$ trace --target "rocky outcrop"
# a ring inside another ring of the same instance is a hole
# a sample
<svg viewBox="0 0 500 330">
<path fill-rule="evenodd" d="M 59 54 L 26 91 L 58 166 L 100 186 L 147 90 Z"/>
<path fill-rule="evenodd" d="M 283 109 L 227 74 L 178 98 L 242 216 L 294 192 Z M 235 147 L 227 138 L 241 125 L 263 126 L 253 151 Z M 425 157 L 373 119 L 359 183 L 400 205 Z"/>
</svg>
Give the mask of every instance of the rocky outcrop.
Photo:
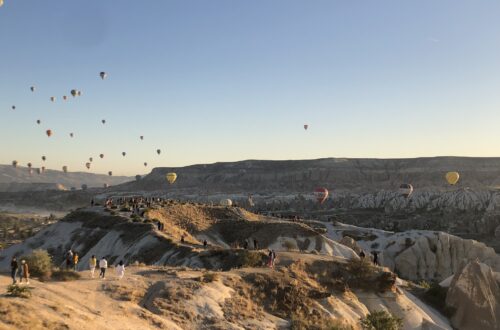
<svg viewBox="0 0 500 330">
<path fill-rule="evenodd" d="M 476 261 L 467 264 L 463 269 L 454 276 L 446 298 L 446 304 L 456 311 L 451 319 L 452 325 L 458 329 L 465 330 L 475 330 L 479 329 L 486 330 L 496 330 L 500 329 L 500 288 L 490 267 Z"/>
</svg>

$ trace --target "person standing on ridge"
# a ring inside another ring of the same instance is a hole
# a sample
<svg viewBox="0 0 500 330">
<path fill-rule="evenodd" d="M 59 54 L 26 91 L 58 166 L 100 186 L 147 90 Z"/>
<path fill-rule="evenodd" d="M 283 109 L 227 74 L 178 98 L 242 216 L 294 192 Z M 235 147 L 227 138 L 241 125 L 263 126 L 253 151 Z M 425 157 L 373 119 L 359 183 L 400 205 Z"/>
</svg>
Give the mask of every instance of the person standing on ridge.
<svg viewBox="0 0 500 330">
<path fill-rule="evenodd" d="M 73 267 L 74 271 L 77 271 L 77 266 L 79 261 L 79 257 L 77 253 L 75 252 L 73 256 Z"/>
<path fill-rule="evenodd" d="M 92 256 L 89 260 L 89 265 L 91 276 L 92 279 L 94 276 L 95 269 L 97 265 L 97 260 L 95 256 L 96 255 L 92 255 Z"/>
<path fill-rule="evenodd" d="M 21 261 L 22 269 L 22 273 L 21 284 L 24 278 L 25 281 L 26 279 L 26 284 L 29 284 L 29 269 L 28 265 L 25 260 L 23 260 Z"/>
<path fill-rule="evenodd" d="M 117 267 L 116 268 L 116 275 L 117 275 L 119 280 L 121 280 L 123 278 L 125 271 L 125 267 L 123 261 L 120 261 Z"/>
<path fill-rule="evenodd" d="M 99 277 L 103 279 L 105 279 L 105 273 L 108 266 L 108 265 L 107 261 L 105 257 L 104 257 L 99 261 L 100 273 Z"/>
<path fill-rule="evenodd" d="M 376 251 L 374 251 L 372 252 L 373 256 L 373 262 L 375 265 L 379 265 L 378 258 L 378 252 Z"/>
<path fill-rule="evenodd" d="M 16 277 L 18 269 L 18 265 L 17 258 L 14 256 L 11 261 L 11 275 L 13 282 L 13 284 L 16 284 L 17 282 Z"/>
<path fill-rule="evenodd" d="M 69 270 L 72 264 L 73 260 L 73 253 L 71 249 L 67 252 L 66 257 L 66 269 Z"/>
</svg>

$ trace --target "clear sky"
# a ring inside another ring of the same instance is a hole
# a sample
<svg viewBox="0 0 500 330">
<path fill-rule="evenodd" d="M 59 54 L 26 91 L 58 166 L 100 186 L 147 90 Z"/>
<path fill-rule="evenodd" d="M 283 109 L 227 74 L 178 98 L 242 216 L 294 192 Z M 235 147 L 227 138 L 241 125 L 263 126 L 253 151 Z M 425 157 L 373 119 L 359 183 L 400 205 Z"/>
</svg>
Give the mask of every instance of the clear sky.
<svg viewBox="0 0 500 330">
<path fill-rule="evenodd" d="M 70 170 L 83 171 L 88 157 L 94 156 L 93 172 L 131 175 L 148 172 L 153 166 L 172 166 L 249 159 L 298 159 L 328 157 L 374 157 L 387 158 L 443 155 L 500 156 L 500 1 L 426 0 L 403 1 L 291 0 L 210 0 L 144 1 L 112 0 L 5 0 L 0 15 L 0 163 L 9 163 L 16 158 L 23 166 L 28 162 L 41 167 L 41 155 L 47 155 L 46 167 L 57 169 L 67 164 Z M 63 102 L 61 97 L 74 88 L 82 90 L 82 97 Z M 108 80 L 101 81 L 98 75 L 101 70 L 109 73 Z M 45 136 L 45 129 L 52 129 L 54 134 L 50 139 Z M 37 85 L 36 93 L 29 92 L 30 85 Z M 106 154 L 104 160 L 97 160 L 100 153 Z M 56 103 L 50 102 L 50 96 L 57 96 Z M 159 157 L 155 151 L 158 147 L 163 151 Z M 302 129 L 307 122 L 309 131 Z"/>
</svg>

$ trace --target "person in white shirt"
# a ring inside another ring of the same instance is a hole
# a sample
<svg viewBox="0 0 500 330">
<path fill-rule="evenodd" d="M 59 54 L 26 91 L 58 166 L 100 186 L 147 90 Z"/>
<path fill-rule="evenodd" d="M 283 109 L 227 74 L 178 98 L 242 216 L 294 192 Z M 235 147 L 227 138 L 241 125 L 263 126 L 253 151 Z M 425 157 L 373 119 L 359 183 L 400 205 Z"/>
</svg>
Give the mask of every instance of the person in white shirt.
<svg viewBox="0 0 500 330">
<path fill-rule="evenodd" d="M 107 261 L 104 256 L 99 262 L 100 272 L 100 273 L 99 277 L 105 279 L 105 273 L 108 266 Z"/>
<path fill-rule="evenodd" d="M 118 265 L 117 267 L 116 265 L 116 274 L 120 280 L 121 279 L 122 279 L 124 275 L 125 271 L 125 267 L 123 261 L 120 261 Z"/>
</svg>

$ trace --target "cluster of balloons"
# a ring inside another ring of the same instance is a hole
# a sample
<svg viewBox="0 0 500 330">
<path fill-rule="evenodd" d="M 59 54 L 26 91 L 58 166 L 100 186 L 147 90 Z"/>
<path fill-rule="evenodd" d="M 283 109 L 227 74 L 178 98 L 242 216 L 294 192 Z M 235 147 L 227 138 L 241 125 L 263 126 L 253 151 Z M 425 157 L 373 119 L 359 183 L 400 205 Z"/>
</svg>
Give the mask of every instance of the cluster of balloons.
<svg viewBox="0 0 500 330">
<path fill-rule="evenodd" d="M 82 91 L 75 89 L 70 90 L 70 95 L 74 98 L 82 96 Z M 102 71 L 98 73 L 101 80 L 105 80 L 108 76 L 107 72 Z M 85 167 L 90 170 L 93 159 L 94 158 L 90 157 L 88 162 L 85 163 Z M 48 129 L 44 132 L 49 138 L 53 136 L 54 133 L 52 129 Z M 37 92 L 37 86 L 33 85 L 29 88 L 32 93 Z M 51 96 L 50 99 L 51 102 L 56 102 L 57 99 L 56 96 Z M 18 162 L 15 160 L 11 163 L 16 169 L 18 165 Z M 68 167 L 66 165 L 61 168 L 65 173 L 68 171 Z M 41 167 L 43 168 L 37 170 L 38 173 L 43 173 L 46 167 Z M 42 125 L 42 120 L 37 118 L 36 122 L 38 125 Z M 32 164 L 28 163 L 30 174 L 32 174 Z M 73 132 L 68 133 L 71 139 L 75 136 Z M 175 181 L 176 177 L 168 180 L 171 184 Z M 161 154 L 161 150 L 157 148 L 156 152 L 159 156 Z M 65 95 L 61 97 L 65 101 L 69 98 Z M 102 119 L 101 122 L 103 125 L 106 124 L 106 119 Z M 16 110 L 16 105 L 11 105 L 12 110 Z M 139 135 L 140 140 L 144 140 L 144 135 Z M 121 156 L 125 157 L 127 154 L 124 150 Z M 100 154 L 99 156 L 102 160 L 104 158 L 104 154 Z M 113 172 L 108 170 L 108 175 L 111 176 Z M 146 168 L 149 163 L 145 162 L 143 164 Z M 48 159 L 44 156 L 42 156 L 42 161 Z M 3 0 L 0 0 L 0 7 L 3 3 Z"/>
</svg>

